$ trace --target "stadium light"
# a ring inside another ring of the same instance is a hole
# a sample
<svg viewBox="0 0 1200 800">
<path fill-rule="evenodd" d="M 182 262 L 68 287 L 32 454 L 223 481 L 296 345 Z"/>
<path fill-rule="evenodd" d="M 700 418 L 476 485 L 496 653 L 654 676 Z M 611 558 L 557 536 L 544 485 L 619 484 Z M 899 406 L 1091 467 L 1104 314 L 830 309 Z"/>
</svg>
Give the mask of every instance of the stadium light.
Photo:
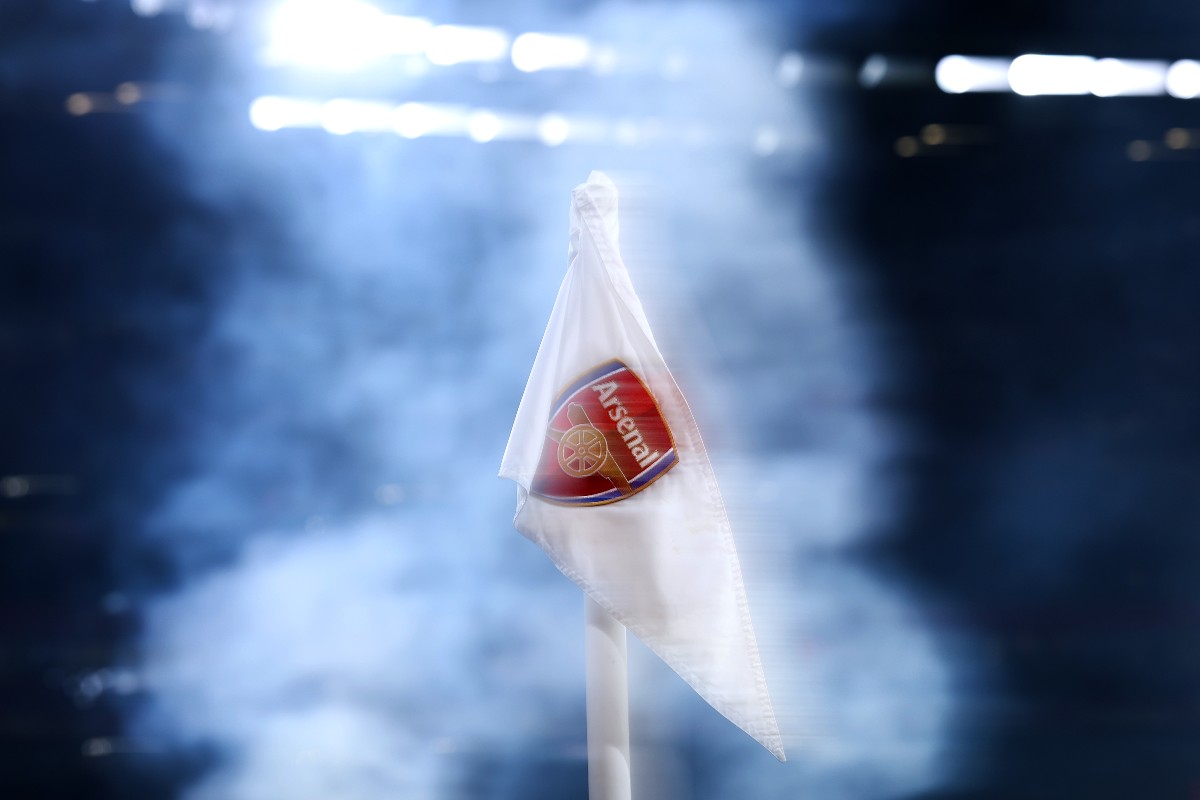
<svg viewBox="0 0 1200 800">
<path fill-rule="evenodd" d="M 1028 54 L 1015 58 L 1008 70 L 1008 80 L 1012 91 L 1025 96 L 1050 95 L 1082 95 L 1091 93 L 1095 59 L 1088 56 L 1076 56 Z"/>
<path fill-rule="evenodd" d="M 258 98 L 251 104 L 249 114 L 251 122 L 258 130 L 273 131 L 291 127 L 313 127 L 320 124 L 322 103 L 316 101 L 299 98 L 272 96 L 264 96 Z"/>
<path fill-rule="evenodd" d="M 522 72 L 532 72 L 548 69 L 574 69 L 584 67 L 591 57 L 592 49 L 587 39 L 582 37 L 536 33 L 525 33 L 517 37 L 513 44 L 511 56 L 513 65 Z"/>
<path fill-rule="evenodd" d="M 935 69 L 935 81 L 943 92 L 957 94 L 971 92 L 992 92 L 1009 90 L 1009 69 L 1012 61 L 1002 58 L 949 55 L 940 60 Z"/>
<path fill-rule="evenodd" d="M 271 64 L 285 64 L 328 69 L 334 71 L 352 71 L 391 55 L 422 52 L 433 27 L 429 21 L 421 18 L 386 15 L 379 9 L 361 0 L 286 0 L 268 17 L 268 42 L 263 54 L 264 60 Z"/>
<path fill-rule="evenodd" d="M 341 135 L 359 132 L 372 132 L 389 131 L 393 129 L 393 106 L 386 103 L 347 99 L 333 99 L 323 105 L 320 116 L 322 128 L 331 133 Z"/>
<path fill-rule="evenodd" d="M 560 114 L 549 113 L 544 115 L 538 120 L 537 127 L 538 136 L 545 145 L 553 147 L 562 144 L 568 137 L 570 133 L 570 123 Z"/>
<path fill-rule="evenodd" d="M 1194 98 L 1200 95 L 1200 62 L 1192 60 L 1180 60 L 1171 65 L 1166 76 L 1166 89 L 1171 96 L 1186 99 Z"/>
<path fill-rule="evenodd" d="M 1096 61 L 1092 69 L 1091 91 L 1094 95 L 1102 97 L 1127 96 L 1150 96 L 1163 94 L 1166 90 L 1168 67 L 1166 62 L 1157 61 L 1106 58 Z"/>
<path fill-rule="evenodd" d="M 474 62 L 496 62 L 508 57 L 510 38 L 506 32 L 495 28 L 448 25 L 440 25 L 432 28 L 425 51 L 427 58 L 434 64 L 441 66 L 449 66 L 461 63 Z"/>
</svg>

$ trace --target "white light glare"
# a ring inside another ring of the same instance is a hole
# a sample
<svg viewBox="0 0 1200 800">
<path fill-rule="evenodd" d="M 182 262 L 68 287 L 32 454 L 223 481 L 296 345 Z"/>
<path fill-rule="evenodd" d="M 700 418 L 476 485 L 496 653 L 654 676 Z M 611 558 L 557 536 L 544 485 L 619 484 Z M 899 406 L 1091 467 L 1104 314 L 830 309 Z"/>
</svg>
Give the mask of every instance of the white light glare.
<svg viewBox="0 0 1200 800">
<path fill-rule="evenodd" d="M 133 12 L 139 16 L 150 17 L 160 14 L 164 9 L 165 4 L 164 0 L 130 0 L 130 5 Z"/>
<path fill-rule="evenodd" d="M 763 127 L 757 131 L 753 140 L 752 148 L 756 155 L 764 157 L 771 155 L 777 151 L 780 145 L 780 138 L 779 133 L 774 127 Z"/>
<path fill-rule="evenodd" d="M 803 57 L 798 52 L 790 51 L 782 56 L 777 66 L 776 75 L 778 81 L 782 86 L 790 88 L 799 84 L 803 74 L 805 65 Z"/>
<path fill-rule="evenodd" d="M 592 47 L 584 37 L 559 35 L 540 33 L 526 33 L 517 37 L 513 43 L 511 56 L 513 65 L 522 72 L 532 72 L 548 69 L 574 69 L 584 67 L 591 57 Z"/>
<path fill-rule="evenodd" d="M 1168 66 L 1165 62 L 1142 60 L 1127 60 L 1111 58 L 1097 60 L 1093 67 L 1090 92 L 1099 97 L 1162 95 L 1166 88 Z"/>
<path fill-rule="evenodd" d="M 1091 92 L 1095 61 L 1092 57 L 1031 54 L 1025 54 L 1014 59 L 1008 71 L 1008 80 L 1012 91 L 1025 96 L 1048 95 L 1083 95 Z"/>
<path fill-rule="evenodd" d="M 559 114 L 545 114 L 538 122 L 537 127 L 538 135 L 542 142 L 548 146 L 556 146 L 562 144 L 568 137 L 570 133 L 570 127 L 568 121 Z"/>
<path fill-rule="evenodd" d="M 405 138 L 412 139 L 430 135 L 461 136 L 467 131 L 467 121 L 469 110 L 461 106 L 442 104 L 432 104 L 409 102 L 395 108 L 391 115 L 391 126 L 396 133 Z"/>
<path fill-rule="evenodd" d="M 469 62 L 491 62 L 503 60 L 509 53 L 509 35 L 501 30 L 493 28 L 446 25 L 438 25 L 431 30 L 426 48 L 426 55 L 430 62 L 440 66 L 448 66 Z"/>
<path fill-rule="evenodd" d="M 468 133 L 475 142 L 484 143 L 491 141 L 501 132 L 501 121 L 496 115 L 485 111 L 479 111 L 472 114 L 468 121 Z"/>
<path fill-rule="evenodd" d="M 969 92 L 992 92 L 1009 90 L 1009 69 L 1011 63 L 1009 59 L 985 57 L 971 57 L 960 55 L 949 55 L 939 61 L 935 70 L 935 79 L 938 86 L 943 92 L 957 94 Z"/>
<path fill-rule="evenodd" d="M 329 101 L 322 106 L 320 117 L 322 127 L 331 134 L 344 135 L 356 132 L 376 132 L 393 130 L 393 106 L 384 103 L 346 99 L 335 99 Z"/>
<path fill-rule="evenodd" d="M 360 0 L 287 0 L 275 10 L 269 21 L 268 44 L 264 53 L 265 61 L 274 64 L 290 64 L 324 68 L 336 71 L 350 71 L 393 54 L 420 53 L 433 26 L 428 20 L 413 17 L 387 16 L 380 10 Z"/>
<path fill-rule="evenodd" d="M 627 120 L 623 120 L 617 124 L 614 132 L 616 140 L 623 145 L 630 146 L 636 144 L 640 134 L 637 126 L 631 121 Z"/>
<path fill-rule="evenodd" d="M 493 138 L 506 124 L 489 111 L 472 115 L 470 109 L 461 106 L 409 102 L 398 106 L 377 101 L 340 98 L 324 101 L 293 97 L 265 96 L 256 99 L 250 106 L 250 120 L 259 130 L 274 131 L 286 128 L 322 129 L 337 136 L 358 132 L 393 132 L 409 139 L 432 135 L 455 136 L 471 135 L 481 141 Z"/>
<path fill-rule="evenodd" d="M 889 65 L 886 57 L 879 54 L 874 54 L 866 59 L 859 71 L 858 78 L 861 85 L 867 88 L 873 88 L 879 86 L 887 76 Z"/>
<path fill-rule="evenodd" d="M 255 99 L 251 105 L 249 114 L 251 122 L 256 128 L 266 131 L 275 131 L 288 127 L 314 127 L 320 125 L 322 105 L 318 102 L 304 99 L 273 96 L 266 96 Z"/>
<path fill-rule="evenodd" d="M 1166 76 L 1166 88 L 1169 94 L 1177 98 L 1188 99 L 1200 96 L 1200 62 L 1192 60 L 1180 60 L 1171 65 Z"/>
<path fill-rule="evenodd" d="M 407 139 L 415 139 L 430 132 L 436 123 L 436 116 L 431 108 L 423 104 L 410 102 L 400 106 L 393 112 L 392 123 L 394 131 Z"/>
<path fill-rule="evenodd" d="M 198 30 L 208 30 L 221 31 L 228 30 L 232 25 L 237 15 L 239 10 L 234 4 L 220 0 L 188 0 L 184 10 L 184 16 L 189 25 Z"/>
<path fill-rule="evenodd" d="M 467 137 L 480 144 L 499 139 L 510 141 L 538 141 L 551 148 L 569 141 L 601 141 L 611 134 L 604 125 L 586 118 L 569 119 L 560 113 L 552 112 L 538 117 L 451 104 L 409 102 L 396 106 L 372 100 L 338 98 L 327 101 L 283 96 L 262 96 L 252 102 L 249 114 L 253 125 L 260 130 L 275 131 L 285 128 L 321 129 L 336 136 L 362 132 L 393 132 L 406 139 L 429 137 Z M 632 144 L 644 137 L 632 122 L 625 121 L 616 129 L 616 137 L 621 143 Z"/>
<path fill-rule="evenodd" d="M 433 27 L 432 22 L 425 18 L 393 15 L 385 15 L 379 20 L 381 40 L 385 43 L 387 55 L 417 55 L 425 52 Z"/>
</svg>

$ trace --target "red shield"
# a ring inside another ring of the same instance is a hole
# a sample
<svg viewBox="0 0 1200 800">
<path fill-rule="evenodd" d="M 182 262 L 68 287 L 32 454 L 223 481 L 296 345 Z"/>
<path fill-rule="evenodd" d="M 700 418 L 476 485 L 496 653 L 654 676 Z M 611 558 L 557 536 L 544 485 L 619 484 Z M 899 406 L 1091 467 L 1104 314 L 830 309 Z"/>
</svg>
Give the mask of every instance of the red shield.
<svg viewBox="0 0 1200 800">
<path fill-rule="evenodd" d="M 669 427 L 649 390 L 637 375 L 619 360 L 612 360 L 588 371 L 563 390 L 555 401 L 550 417 L 542 456 L 531 488 L 533 493 L 553 502 L 568 505 L 598 505 L 621 500 L 647 487 L 677 462 L 675 446 Z"/>
</svg>

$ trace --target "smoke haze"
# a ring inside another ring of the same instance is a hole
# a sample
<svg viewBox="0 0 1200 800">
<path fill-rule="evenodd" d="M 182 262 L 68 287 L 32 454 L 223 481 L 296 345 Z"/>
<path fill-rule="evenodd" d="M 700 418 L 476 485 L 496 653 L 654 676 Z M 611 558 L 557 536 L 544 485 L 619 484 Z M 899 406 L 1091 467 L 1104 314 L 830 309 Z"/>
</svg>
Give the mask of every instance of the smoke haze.
<svg viewBox="0 0 1200 800">
<path fill-rule="evenodd" d="M 150 121 L 197 202 L 238 211 L 223 245 L 210 326 L 189 347 L 197 386 L 183 438 L 162 444 L 186 453 L 189 467 L 144 524 L 144 536 L 173 562 L 178 585 L 147 602 L 140 663 L 151 701 L 137 710 L 135 729 L 179 746 L 211 748 L 214 765 L 188 790 L 191 800 L 521 797 L 578 795 L 584 760 L 582 608 L 578 591 L 510 527 L 514 487 L 495 479 L 499 458 L 565 263 L 568 192 L 594 168 L 608 171 L 621 187 L 624 252 L 663 349 L 695 407 L 729 501 L 770 684 L 793 762 L 777 766 L 639 646 L 632 663 L 635 778 L 648 797 L 891 798 L 933 787 L 947 774 L 941 759 L 956 718 L 952 690 L 965 662 L 981 675 L 965 642 L 943 642 L 920 617 L 917 589 L 855 557 L 853 547 L 877 535 L 904 492 L 881 467 L 901 447 L 902 432 L 870 405 L 870 393 L 894 379 L 866 298 L 810 224 L 824 148 L 818 108 L 774 80 L 779 53 L 762 34 L 772 20 L 732 6 L 606 4 L 562 24 L 626 53 L 684 52 L 682 74 L 484 82 L 469 73 L 435 79 L 462 98 L 613 119 L 660 120 L 667 136 L 635 145 L 492 143 L 251 129 L 240 101 L 267 88 L 248 60 L 230 52 L 221 88 L 186 111 L 165 104 Z M 784 145 L 758 155 L 751 146 L 766 125 Z"/>
</svg>

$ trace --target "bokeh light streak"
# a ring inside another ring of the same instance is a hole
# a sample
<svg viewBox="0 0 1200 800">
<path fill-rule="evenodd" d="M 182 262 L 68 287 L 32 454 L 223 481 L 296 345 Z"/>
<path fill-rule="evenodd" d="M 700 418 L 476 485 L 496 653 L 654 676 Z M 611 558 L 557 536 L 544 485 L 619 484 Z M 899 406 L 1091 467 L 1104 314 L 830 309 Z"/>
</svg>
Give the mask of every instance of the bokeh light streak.
<svg viewBox="0 0 1200 800">
<path fill-rule="evenodd" d="M 410 102 L 397 107 L 392 114 L 392 126 L 394 131 L 405 138 L 412 139 L 425 135 L 436 128 L 439 117 L 438 112 L 432 107 L 421 103 Z"/>
<path fill-rule="evenodd" d="M 480 143 L 490 142 L 498 136 L 503 129 L 503 125 L 499 117 L 492 112 L 480 110 L 472 113 L 468 119 L 468 133 L 473 140 Z"/>
<path fill-rule="evenodd" d="M 0 479 L 0 495 L 8 499 L 17 499 L 32 495 L 46 495 L 50 494 L 67 495 L 76 493 L 78 489 L 78 482 L 73 476 L 67 475 L 7 475 Z"/>
<path fill-rule="evenodd" d="M 1184 99 L 1189 99 L 1200 96 L 1200 62 L 1193 60 L 1182 60 L 1174 62 L 1166 73 L 1166 90 L 1173 97 Z"/>
<path fill-rule="evenodd" d="M 160 14 L 165 8 L 165 0 L 130 0 L 130 6 L 132 11 L 139 16 L 150 17 Z"/>
<path fill-rule="evenodd" d="M 799 84 L 804 72 L 804 57 L 799 53 L 790 50 L 782 56 L 777 66 L 776 78 L 782 87 L 789 88 L 794 87 Z"/>
<path fill-rule="evenodd" d="M 433 24 L 426 18 L 394 15 L 384 15 L 378 22 L 386 51 L 390 55 L 418 55 L 424 52 Z"/>
<path fill-rule="evenodd" d="M 513 66 L 523 72 L 533 72 L 550 69 L 575 69 L 587 66 L 592 56 L 592 48 L 588 40 L 582 37 L 531 32 L 519 35 L 513 42 L 511 56 Z"/>
<path fill-rule="evenodd" d="M 80 92 L 69 95 L 64 104 L 67 111 L 74 116 L 82 116 L 92 112 L 96 106 L 91 96 L 87 93 Z"/>
<path fill-rule="evenodd" d="M 321 110 L 321 126 L 327 131 L 336 135 L 343 135 L 359 132 L 376 132 L 391 131 L 392 125 L 393 105 L 385 103 L 346 99 L 334 99 L 325 103 Z"/>
<path fill-rule="evenodd" d="M 1091 80 L 1091 93 L 1100 97 L 1131 96 L 1150 96 L 1165 94 L 1168 64 L 1162 61 L 1104 58 L 1096 61 L 1093 66 Z"/>
<path fill-rule="evenodd" d="M 321 114 L 322 102 L 315 100 L 275 96 L 264 96 L 253 101 L 250 107 L 249 114 L 251 122 L 256 128 L 266 131 L 276 131 L 284 128 L 305 127 L 318 127 L 321 123 Z"/>
<path fill-rule="evenodd" d="M 970 92 L 993 92 L 1009 90 L 1008 72 L 1011 60 L 1003 58 L 979 57 L 959 55 L 949 55 L 940 60 L 935 69 L 935 79 L 938 86 L 943 92 L 956 94 Z"/>
<path fill-rule="evenodd" d="M 120 92 L 77 92 L 70 95 L 64 100 L 64 107 L 71 116 L 82 116 L 93 114 L 127 113 L 131 111 L 131 97 L 127 88 L 124 93 Z"/>
<path fill-rule="evenodd" d="M 1025 96 L 1090 94 L 1099 97 L 1138 96 L 1156 96 L 1168 93 L 1177 97 L 1193 97 L 1200 93 L 1200 65 L 1189 61 L 1181 61 L 1169 66 L 1165 60 L 1094 58 L 1090 56 L 1027 54 L 1012 59 L 956 55 L 944 56 L 935 67 L 935 79 L 939 88 L 946 93 L 988 92 L 1011 91 Z"/>
<path fill-rule="evenodd" d="M 764 157 L 774 154 L 779 149 L 780 143 L 780 136 L 779 132 L 776 128 L 769 126 L 764 126 L 757 131 L 752 142 L 752 148 L 755 154 Z"/>
<path fill-rule="evenodd" d="M 138 84 L 131 82 L 125 82 L 118 85 L 114 92 L 115 99 L 122 105 L 133 105 L 143 99 L 143 93 L 141 88 Z"/>
<path fill-rule="evenodd" d="M 545 114 L 538 121 L 538 134 L 543 143 L 549 146 L 556 146 L 565 142 L 570 133 L 570 126 L 566 118 L 559 114 Z"/>
<path fill-rule="evenodd" d="M 1082 95 L 1091 93 L 1095 59 L 1087 56 L 1027 54 L 1019 56 L 1012 61 L 1008 71 L 1009 84 L 1013 92 L 1026 96 L 1051 95 Z"/>
<path fill-rule="evenodd" d="M 325 100 L 298 97 L 262 96 L 251 102 L 248 117 L 255 128 L 272 133 L 286 128 L 321 129 L 334 135 L 391 132 L 408 139 L 436 136 L 470 138 L 479 144 L 499 140 L 539 142 L 551 148 L 570 142 L 631 147 L 671 141 L 691 147 L 708 147 L 745 141 L 754 155 L 767 156 L 783 150 L 798 150 L 806 146 L 805 140 L 772 124 L 748 128 L 744 138 L 733 138 L 708 125 L 678 122 L 670 124 L 659 118 L 606 120 L 600 117 L 570 117 L 554 111 L 537 115 L 471 107 L 457 104 L 407 102 L 397 106 L 382 101 L 344 98 Z"/>
<path fill-rule="evenodd" d="M 858 73 L 859 84 L 866 88 L 873 88 L 880 85 L 887 75 L 889 66 L 887 57 L 881 54 L 873 54 L 864 61 Z"/>
<path fill-rule="evenodd" d="M 1182 150 L 1192 148 L 1195 142 L 1195 138 L 1192 131 L 1182 128 L 1170 128 L 1164 135 L 1164 142 L 1169 149 L 1176 150 Z"/>
<path fill-rule="evenodd" d="M 337 72 L 350 72 L 393 55 L 421 53 L 434 27 L 423 18 L 385 15 L 380 9 L 359 0 L 287 0 L 274 10 L 267 20 L 267 44 L 261 57 L 270 65 L 291 65 L 325 69 Z"/>
<path fill-rule="evenodd" d="M 438 25 L 431 30 L 425 52 L 430 62 L 439 66 L 451 66 L 463 63 L 501 61 L 508 56 L 510 40 L 509 34 L 497 28 L 450 25 Z"/>
<path fill-rule="evenodd" d="M 1133 140 L 1128 146 L 1126 151 L 1129 159 L 1136 162 L 1146 161 L 1152 158 L 1154 154 L 1154 149 L 1152 144 L 1145 140 Z"/>
<path fill-rule="evenodd" d="M 114 750 L 112 739 L 104 737 L 95 737 L 85 741 L 81 747 L 81 754 L 86 757 L 92 758 L 109 756 L 113 754 Z"/>
</svg>

